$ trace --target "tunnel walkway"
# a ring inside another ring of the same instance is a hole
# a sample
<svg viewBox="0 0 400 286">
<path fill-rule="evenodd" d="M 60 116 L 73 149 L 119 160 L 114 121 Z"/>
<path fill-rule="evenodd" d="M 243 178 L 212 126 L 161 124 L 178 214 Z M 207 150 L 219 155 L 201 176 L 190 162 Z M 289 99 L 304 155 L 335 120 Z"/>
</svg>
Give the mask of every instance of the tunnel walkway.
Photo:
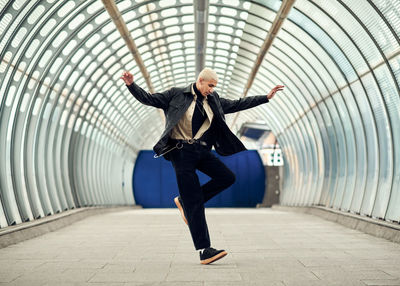
<svg viewBox="0 0 400 286">
<path fill-rule="evenodd" d="M 203 286 L 222 285 L 272 285 L 277 286 L 308 285 L 400 285 L 400 245 L 327 221 L 315 216 L 273 209 L 207 209 L 208 221 L 213 247 L 226 249 L 229 253 L 227 257 L 213 264 L 204 266 L 200 264 L 198 254 L 194 250 L 188 230 L 182 221 L 176 209 L 132 209 L 92 216 L 61 229 L 23 242 L 0 249 L 0 285 L 112 285 L 176 285 Z"/>
</svg>

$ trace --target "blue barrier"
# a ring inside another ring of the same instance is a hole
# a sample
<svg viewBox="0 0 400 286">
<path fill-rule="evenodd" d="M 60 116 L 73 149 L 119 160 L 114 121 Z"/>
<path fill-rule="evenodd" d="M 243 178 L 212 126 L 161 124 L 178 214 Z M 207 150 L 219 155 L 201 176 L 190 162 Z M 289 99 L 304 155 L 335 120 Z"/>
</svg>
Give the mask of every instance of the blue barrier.
<svg viewBox="0 0 400 286">
<path fill-rule="evenodd" d="M 265 174 L 263 165 L 260 157 L 257 151 L 253 150 L 249 150 L 232 155 L 227 157 L 218 155 L 215 151 L 213 151 L 216 156 L 233 171 L 236 176 L 236 182 L 230 187 L 222 192 L 206 203 L 206 207 L 255 207 L 257 203 L 261 203 L 263 199 L 265 188 Z M 167 208 L 174 207 L 173 198 L 179 194 L 174 170 L 171 163 L 162 158 L 156 159 L 153 158 L 154 152 L 149 150 L 144 150 L 139 152 L 135 165 L 133 176 L 133 187 L 136 204 L 143 206 L 145 208 Z M 206 175 L 198 171 L 197 173 L 201 184 L 207 182 L 210 178 Z"/>
</svg>

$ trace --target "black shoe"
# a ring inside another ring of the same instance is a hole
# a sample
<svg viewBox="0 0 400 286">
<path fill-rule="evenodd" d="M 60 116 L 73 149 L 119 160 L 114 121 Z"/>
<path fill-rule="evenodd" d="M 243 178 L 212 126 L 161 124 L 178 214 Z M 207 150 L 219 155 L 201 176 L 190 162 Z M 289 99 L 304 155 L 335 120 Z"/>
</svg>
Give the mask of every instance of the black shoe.
<svg viewBox="0 0 400 286">
<path fill-rule="evenodd" d="M 207 249 L 206 247 L 202 253 L 200 251 L 200 258 L 201 264 L 209 264 L 218 260 L 222 258 L 227 255 L 227 252 L 224 250 L 217 250 L 213 248 L 209 247 Z"/>
</svg>

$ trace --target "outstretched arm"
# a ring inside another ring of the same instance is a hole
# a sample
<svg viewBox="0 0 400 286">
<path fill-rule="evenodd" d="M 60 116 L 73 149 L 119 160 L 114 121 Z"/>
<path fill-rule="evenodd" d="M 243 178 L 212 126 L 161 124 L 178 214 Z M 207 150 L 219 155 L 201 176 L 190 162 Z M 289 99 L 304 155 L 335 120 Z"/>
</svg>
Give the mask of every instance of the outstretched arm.
<svg viewBox="0 0 400 286">
<path fill-rule="evenodd" d="M 166 109 L 170 100 L 170 95 L 169 90 L 161 93 L 156 93 L 152 94 L 147 92 L 140 87 L 135 83 L 134 84 L 133 76 L 130 72 L 126 71 L 122 74 L 121 79 L 124 81 L 132 95 L 139 101 L 144 104 L 152 106 L 158 108 Z"/>
<path fill-rule="evenodd" d="M 267 95 L 267 96 L 264 95 L 247 97 L 241 98 L 237 100 L 233 100 L 222 98 L 220 98 L 220 100 L 223 110 L 225 114 L 232 113 L 251 108 L 267 102 L 274 97 L 277 91 L 282 91 L 284 86 L 280 85 L 276 85 Z"/>
</svg>

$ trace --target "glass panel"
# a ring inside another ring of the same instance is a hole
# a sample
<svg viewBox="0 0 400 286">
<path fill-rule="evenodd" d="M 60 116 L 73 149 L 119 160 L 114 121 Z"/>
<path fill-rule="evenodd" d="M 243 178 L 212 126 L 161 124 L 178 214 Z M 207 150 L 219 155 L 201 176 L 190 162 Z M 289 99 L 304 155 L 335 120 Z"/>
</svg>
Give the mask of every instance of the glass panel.
<svg viewBox="0 0 400 286">
<path fill-rule="evenodd" d="M 331 116 L 335 132 L 337 151 L 337 165 L 333 165 L 333 170 L 336 170 L 337 177 L 336 184 L 334 187 L 334 194 L 330 202 L 330 206 L 339 209 L 341 205 L 343 199 L 343 195 L 346 185 L 347 168 L 348 152 L 346 145 L 345 139 L 345 135 L 343 131 L 342 118 L 343 115 L 338 113 L 338 111 L 334 101 L 332 97 L 330 97 L 325 99 L 325 102 Z"/>
<path fill-rule="evenodd" d="M 377 12 L 370 4 L 366 5 L 356 1 L 345 1 L 348 8 L 356 13 L 357 17 L 361 20 L 384 53 L 389 54 L 399 47 L 399 43 L 395 40 L 394 36 L 386 24 Z M 382 59 L 381 56 L 377 50 L 375 44 L 371 41 L 367 42 L 371 37 L 364 32 L 356 31 L 354 21 L 350 31 L 351 34 L 360 45 L 361 49 L 369 61 L 373 64 Z M 387 8 L 389 6 L 392 10 L 392 15 L 400 16 L 400 5 L 398 1 L 393 1 L 390 3 L 383 3 L 386 1 L 375 1 L 374 5 L 376 5 Z M 392 27 L 398 31 L 398 26 L 394 25 Z M 389 21 L 395 17 L 389 17 Z M 399 22 L 398 18 L 396 22 Z"/>
<path fill-rule="evenodd" d="M 346 211 L 350 210 L 350 206 L 356 185 L 356 179 L 359 178 L 357 173 L 362 171 L 364 168 L 364 158 L 359 158 L 361 154 L 360 150 L 362 150 L 364 144 L 362 136 L 357 134 L 363 131 L 359 117 L 359 113 L 357 109 L 354 105 L 355 103 L 352 94 L 348 87 L 341 91 L 341 95 L 338 91 L 333 97 L 337 107 L 339 115 L 342 119 L 346 139 L 347 155 L 346 185 L 344 189 L 343 199 L 340 203 L 340 208 Z M 360 142 L 357 144 L 357 136 Z M 356 116 L 359 119 L 355 119 Z"/>
<path fill-rule="evenodd" d="M 329 54 L 339 66 L 342 72 L 344 72 L 349 81 L 356 80 L 356 75 L 348 59 L 333 40 L 329 36 L 326 32 L 316 25 L 316 23 L 298 10 L 296 9 L 292 9 L 289 15 L 289 20 L 300 26 L 305 31 L 311 36 L 318 41 L 320 45 L 324 47 Z M 300 8 L 303 1 L 299 0 L 301 1 L 295 3 L 295 6 Z"/>
<path fill-rule="evenodd" d="M 352 203 L 352 209 L 359 210 L 357 212 L 367 215 L 371 214 L 377 186 L 379 165 L 378 144 L 375 121 L 373 117 L 367 97 L 362 86 L 359 81 L 352 83 L 351 88 L 355 95 L 356 103 L 355 105 L 360 109 L 362 122 L 365 131 L 366 145 L 366 155 L 367 160 L 365 166 L 367 168 L 364 179 L 366 182 L 363 189 L 356 189 L 355 192 L 365 192 L 355 196 Z M 357 160 L 361 160 L 360 156 Z"/>
<path fill-rule="evenodd" d="M 377 197 L 376 198 L 372 215 L 375 217 L 384 218 L 386 213 L 392 187 L 393 174 L 394 170 L 394 149 L 395 143 L 399 144 L 400 137 L 395 138 L 393 135 L 400 135 L 399 132 L 392 130 L 397 128 L 392 128 L 400 122 L 399 118 L 400 100 L 394 89 L 393 83 L 390 79 L 390 75 L 387 71 L 386 66 L 382 66 L 375 71 L 377 78 L 380 90 L 378 88 L 371 79 L 365 78 L 369 82 L 365 84 L 369 94 L 378 130 L 379 146 L 379 155 L 380 159 L 379 170 L 379 180 Z"/>
</svg>

